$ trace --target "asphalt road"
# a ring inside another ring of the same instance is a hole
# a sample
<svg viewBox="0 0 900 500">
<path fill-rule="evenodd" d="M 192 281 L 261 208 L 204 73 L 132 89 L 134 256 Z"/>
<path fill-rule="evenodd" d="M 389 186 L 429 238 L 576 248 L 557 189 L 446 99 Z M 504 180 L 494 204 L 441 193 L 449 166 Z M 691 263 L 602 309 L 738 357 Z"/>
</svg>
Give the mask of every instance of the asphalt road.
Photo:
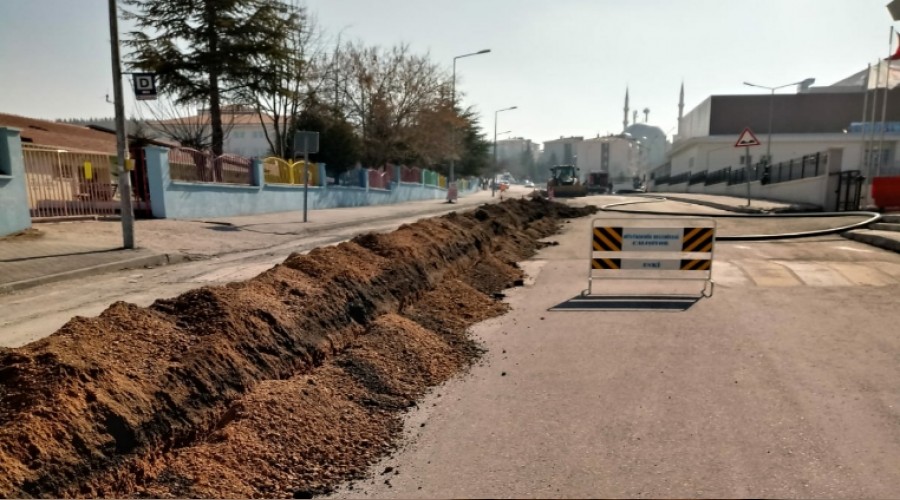
<svg viewBox="0 0 900 500">
<path fill-rule="evenodd" d="M 508 292 L 512 312 L 474 328 L 488 350 L 487 358 L 469 373 L 438 388 L 408 418 L 404 450 L 372 468 L 372 479 L 338 491 L 337 496 L 411 497 L 894 497 L 900 489 L 900 344 L 897 334 L 900 256 L 836 237 L 780 242 L 718 244 L 713 271 L 717 286 L 714 297 L 694 303 L 686 311 L 549 311 L 586 288 L 588 218 L 566 225 L 557 242 L 523 265 L 529 276 L 525 286 Z M 0 345 L 17 346 L 50 334 L 73 315 L 95 315 L 118 299 L 145 305 L 195 287 L 249 278 L 282 260 L 288 253 L 339 242 L 363 231 L 388 230 L 418 217 L 406 216 L 360 228 L 343 228 L 264 250 L 150 270 L 122 272 L 43 286 L 0 297 Z M 783 228 L 784 221 L 753 221 L 734 228 L 756 232 Z M 609 293 L 635 292 L 634 283 L 610 282 L 600 288 Z M 697 284 L 652 284 L 654 293 L 682 291 Z M 683 210 L 684 205 L 668 202 L 658 208 Z M 399 474 L 379 474 L 390 464 Z M 796 219 L 796 226 L 820 223 Z"/>
<path fill-rule="evenodd" d="M 797 241 L 718 244 L 713 271 L 718 285 L 712 298 L 700 300 L 685 311 L 549 311 L 586 288 L 588 219 L 567 225 L 556 246 L 548 248 L 522 266 L 530 276 L 526 286 L 509 292 L 510 314 L 478 325 L 474 331 L 489 351 L 485 360 L 466 375 L 437 388 L 408 418 L 404 449 L 372 468 L 372 479 L 344 486 L 335 497 L 415 497 L 772 497 L 799 498 L 896 497 L 900 487 L 900 352 L 898 296 L 900 289 L 900 256 L 835 237 Z M 605 293 L 639 292 L 634 283 L 610 282 L 599 287 Z M 651 285 L 654 293 L 684 291 L 684 285 Z M 399 474 L 380 474 L 389 465 Z"/>
</svg>

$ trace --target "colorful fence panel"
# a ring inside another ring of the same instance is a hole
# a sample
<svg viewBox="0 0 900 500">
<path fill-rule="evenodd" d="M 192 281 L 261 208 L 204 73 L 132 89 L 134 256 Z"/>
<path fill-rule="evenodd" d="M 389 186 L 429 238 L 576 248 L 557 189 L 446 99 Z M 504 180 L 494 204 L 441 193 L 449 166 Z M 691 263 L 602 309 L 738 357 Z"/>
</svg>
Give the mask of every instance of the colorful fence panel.
<svg viewBox="0 0 900 500">
<path fill-rule="evenodd" d="M 304 163 L 302 160 L 294 162 L 280 158 L 274 157 L 268 157 L 262 161 L 264 176 L 266 183 L 275 184 L 304 185 Z M 309 185 L 314 186 L 320 186 L 319 170 L 318 164 L 310 162 L 306 167 Z"/>
</svg>

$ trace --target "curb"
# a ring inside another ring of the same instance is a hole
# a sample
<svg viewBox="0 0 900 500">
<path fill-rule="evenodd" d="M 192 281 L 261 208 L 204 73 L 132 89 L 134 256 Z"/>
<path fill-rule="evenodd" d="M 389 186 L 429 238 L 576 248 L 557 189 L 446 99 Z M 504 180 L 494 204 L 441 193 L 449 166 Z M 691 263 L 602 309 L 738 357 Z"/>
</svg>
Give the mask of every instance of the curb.
<svg viewBox="0 0 900 500">
<path fill-rule="evenodd" d="M 72 270 L 4 284 L 0 284 L 0 294 L 4 294 L 51 283 L 103 273 L 145 267 L 154 267 L 180 263 L 191 259 L 188 255 L 180 254 L 154 254 L 146 256 L 138 257 Z"/>
<path fill-rule="evenodd" d="M 886 250 L 900 253 L 900 239 L 896 239 L 881 235 L 879 231 L 871 230 L 853 230 L 842 233 L 842 237 L 877 247 Z"/>
<path fill-rule="evenodd" d="M 287 243 L 281 243 L 271 246 L 225 252 L 212 255 L 194 256 L 187 254 L 176 253 L 168 254 L 155 254 L 112 262 L 33 278 L 9 283 L 0 283 L 0 295 L 46 284 L 98 274 L 136 268 L 161 266 L 208 258 L 220 257 L 242 252 L 257 251 L 263 251 L 282 246 Z M 397 214 L 376 217 L 351 220 L 309 228 L 295 235 L 299 238 L 313 235 L 332 229 L 341 229 L 358 225 L 362 223 L 378 223 L 398 218 Z M 441 213 L 462 210 L 476 210 L 482 203 L 459 206 L 441 203 L 432 208 L 419 212 L 402 213 L 399 217 L 403 218 L 420 215 L 424 218 L 434 216 Z M 241 226 L 226 222 L 203 220 L 198 219 L 192 221 L 209 224 L 221 224 L 240 228 Z"/>
<path fill-rule="evenodd" d="M 801 213 L 813 211 L 821 211 L 821 207 L 809 207 L 805 208 L 797 205 L 789 205 L 785 207 L 770 210 L 766 210 L 752 207 L 728 205 L 710 201 L 693 199 L 688 197 L 672 196 L 668 193 L 652 193 L 664 197 L 670 200 L 707 206 L 709 207 L 732 212 L 760 214 L 769 213 Z M 651 193 L 646 194 L 651 196 Z"/>
</svg>

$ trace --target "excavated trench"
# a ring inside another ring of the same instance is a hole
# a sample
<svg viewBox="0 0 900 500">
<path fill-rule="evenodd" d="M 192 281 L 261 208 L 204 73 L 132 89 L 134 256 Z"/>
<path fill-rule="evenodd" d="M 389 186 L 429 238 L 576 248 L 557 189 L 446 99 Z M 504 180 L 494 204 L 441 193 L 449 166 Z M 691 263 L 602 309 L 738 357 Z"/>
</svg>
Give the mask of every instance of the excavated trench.
<svg viewBox="0 0 900 500">
<path fill-rule="evenodd" d="M 595 210 L 538 200 L 511 200 L 470 212 L 423 220 L 386 234 L 365 234 L 345 243 L 295 256 L 253 279 L 223 286 L 201 288 L 144 308 L 117 302 L 96 318 L 77 317 L 49 337 L 18 349 L 0 349 L 0 497 L 306 497 L 327 492 L 338 482 L 362 476 L 370 463 L 391 451 L 402 425 L 401 416 L 427 389 L 452 377 L 480 355 L 479 346 L 465 334 L 469 326 L 507 310 L 491 296 L 522 278 L 516 264 L 542 246 L 539 240 L 556 232 L 562 219 L 587 215 Z"/>
</svg>

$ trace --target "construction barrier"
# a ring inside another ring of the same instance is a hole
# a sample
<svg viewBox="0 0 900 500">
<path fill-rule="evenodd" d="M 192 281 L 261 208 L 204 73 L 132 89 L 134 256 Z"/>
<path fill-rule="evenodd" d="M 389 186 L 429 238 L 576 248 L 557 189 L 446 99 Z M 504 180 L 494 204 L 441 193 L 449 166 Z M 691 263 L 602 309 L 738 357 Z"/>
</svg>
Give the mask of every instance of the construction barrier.
<svg viewBox="0 0 900 500">
<path fill-rule="evenodd" d="M 632 218 L 612 218 L 594 219 L 591 226 L 589 270 L 587 295 L 593 295 L 594 281 L 606 279 L 625 280 L 701 280 L 705 282 L 703 293 L 706 297 L 713 293 L 712 267 L 715 242 L 716 221 L 710 218 L 690 218 L 638 217 Z"/>
</svg>

